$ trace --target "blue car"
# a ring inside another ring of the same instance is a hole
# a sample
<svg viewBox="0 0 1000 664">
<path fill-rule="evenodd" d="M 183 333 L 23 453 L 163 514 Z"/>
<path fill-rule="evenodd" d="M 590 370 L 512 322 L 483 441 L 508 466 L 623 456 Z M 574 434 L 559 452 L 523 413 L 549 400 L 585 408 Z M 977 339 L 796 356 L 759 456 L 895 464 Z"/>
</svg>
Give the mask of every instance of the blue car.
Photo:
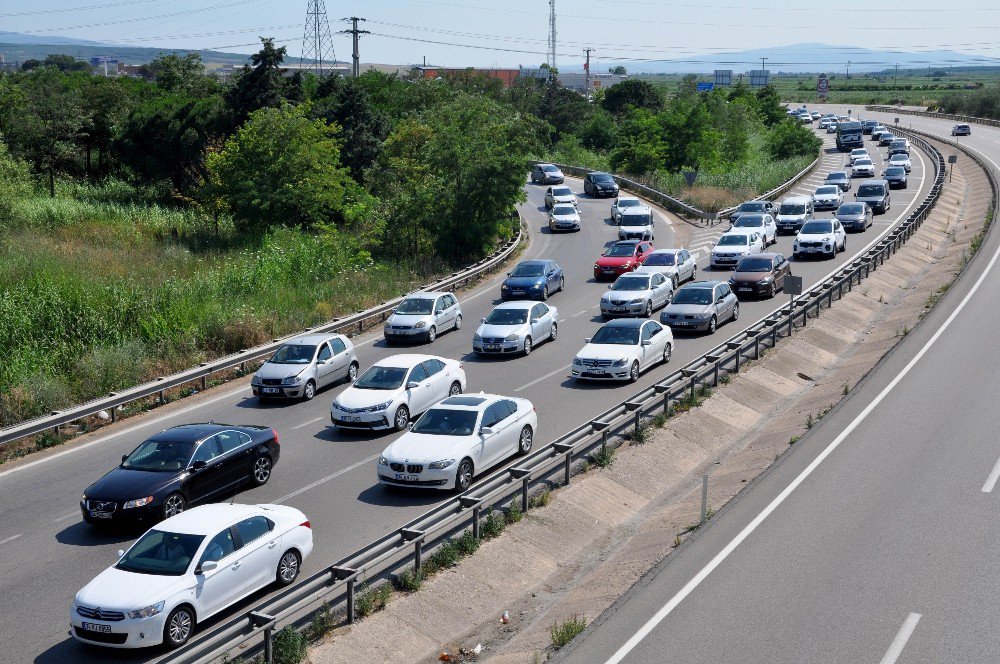
<svg viewBox="0 0 1000 664">
<path fill-rule="evenodd" d="M 505 301 L 510 300 L 536 299 L 545 300 L 554 292 L 563 290 L 565 281 L 562 268 L 554 261 L 541 259 L 524 261 L 516 265 L 501 285 L 501 299 Z"/>
</svg>

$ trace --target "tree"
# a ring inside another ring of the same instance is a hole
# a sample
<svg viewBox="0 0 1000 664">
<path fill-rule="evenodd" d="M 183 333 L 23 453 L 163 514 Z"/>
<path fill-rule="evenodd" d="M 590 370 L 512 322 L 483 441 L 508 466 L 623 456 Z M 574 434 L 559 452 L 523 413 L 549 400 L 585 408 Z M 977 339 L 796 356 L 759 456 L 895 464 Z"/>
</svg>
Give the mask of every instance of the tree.
<svg viewBox="0 0 1000 664">
<path fill-rule="evenodd" d="M 231 86 L 226 94 L 226 101 L 230 110 L 231 124 L 233 128 L 239 127 L 253 112 L 265 108 L 278 108 L 285 100 L 289 86 L 280 69 L 286 55 L 286 47 L 275 47 L 273 38 L 261 38 L 262 46 L 260 51 L 251 56 L 251 65 L 246 65 L 237 73 Z"/>
<path fill-rule="evenodd" d="M 280 225 L 305 228 L 344 221 L 343 212 L 345 198 L 354 186 L 340 160 L 340 146 L 337 137 L 338 128 L 318 119 L 308 119 L 304 106 L 294 107 L 287 104 L 278 109 L 266 108 L 252 112 L 246 123 L 226 142 L 220 151 L 209 154 L 206 161 L 208 186 L 219 188 L 213 193 L 224 200 L 238 227 L 245 233 L 261 233 L 270 226 Z"/>
<path fill-rule="evenodd" d="M 771 157 L 776 160 L 799 156 L 815 156 L 822 144 L 821 139 L 808 129 L 796 121 L 787 118 L 780 123 L 774 126 L 767 135 L 765 146 Z"/>
<path fill-rule="evenodd" d="M 91 72 L 91 67 L 89 63 L 81 60 L 78 60 L 69 55 L 59 54 L 50 54 L 44 60 L 30 59 L 24 61 L 21 67 L 22 71 L 31 71 L 41 67 L 52 67 L 64 72 Z"/>
<path fill-rule="evenodd" d="M 155 59 L 148 64 L 148 70 L 160 88 L 170 92 L 177 92 L 201 96 L 215 88 L 214 80 L 205 75 L 205 68 L 199 53 L 189 53 L 183 57 L 173 54 L 168 54 Z"/>
<path fill-rule="evenodd" d="M 9 216 L 15 201 L 28 197 L 32 190 L 32 184 L 29 164 L 11 155 L 6 144 L 0 139 L 0 226 Z"/>
<path fill-rule="evenodd" d="M 390 126 L 386 116 L 376 109 L 365 87 L 353 78 L 327 77 L 320 85 L 318 92 L 322 97 L 315 109 L 316 115 L 329 123 L 334 123 L 341 128 L 342 161 L 349 169 L 353 178 L 359 183 L 363 183 L 365 170 L 371 167 L 377 159 L 383 142 L 389 134 Z"/>
<path fill-rule="evenodd" d="M 578 133 L 583 145 L 589 149 L 603 151 L 611 149 L 616 141 L 618 130 L 613 117 L 602 109 L 598 109 L 578 128 Z"/>
<path fill-rule="evenodd" d="M 616 84 L 607 89 L 602 102 L 604 109 L 615 115 L 621 115 L 630 107 L 642 109 L 658 109 L 663 107 L 663 99 L 654 86 L 650 82 L 634 79 L 629 79 Z"/>
<path fill-rule="evenodd" d="M 780 96 L 777 91 L 773 86 L 769 85 L 757 90 L 758 112 L 765 126 L 771 127 L 784 121 L 787 117 L 786 111 L 782 108 Z"/>
<path fill-rule="evenodd" d="M 609 68 L 609 73 L 616 75 L 623 75 L 621 76 L 627 75 L 627 70 L 625 66 L 622 65 L 619 65 Z"/>
</svg>

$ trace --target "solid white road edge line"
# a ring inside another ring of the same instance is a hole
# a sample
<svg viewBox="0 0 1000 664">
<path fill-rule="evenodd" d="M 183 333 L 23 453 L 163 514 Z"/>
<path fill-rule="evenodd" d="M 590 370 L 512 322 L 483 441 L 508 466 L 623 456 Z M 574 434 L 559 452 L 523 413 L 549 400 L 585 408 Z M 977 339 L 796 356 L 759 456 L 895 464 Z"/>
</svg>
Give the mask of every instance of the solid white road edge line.
<svg viewBox="0 0 1000 664">
<path fill-rule="evenodd" d="M 879 664 L 895 664 L 898 658 L 916 627 L 921 618 L 921 614 L 914 613 L 910 613 L 900 628 L 889 648 Z"/>
<path fill-rule="evenodd" d="M 992 492 L 998 480 L 1000 480 L 1000 459 L 998 459 L 982 488 L 982 493 L 988 493 Z"/>
<path fill-rule="evenodd" d="M 981 275 L 953 312 L 913 358 L 861 413 L 770 503 L 732 540 L 620 648 L 607 660 L 607 664 L 618 664 L 713 571 L 772 513 L 782 504 L 785 500 L 857 427 L 884 399 L 912 369 L 950 326 L 977 292 L 1000 258 L 999 247 Z"/>
</svg>

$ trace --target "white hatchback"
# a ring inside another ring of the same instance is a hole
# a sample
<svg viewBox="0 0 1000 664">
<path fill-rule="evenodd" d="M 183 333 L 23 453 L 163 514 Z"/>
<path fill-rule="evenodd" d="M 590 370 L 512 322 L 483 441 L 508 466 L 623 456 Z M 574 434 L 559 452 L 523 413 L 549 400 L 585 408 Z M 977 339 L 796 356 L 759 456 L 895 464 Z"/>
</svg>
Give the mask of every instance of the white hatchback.
<svg viewBox="0 0 1000 664">
<path fill-rule="evenodd" d="M 196 625 L 268 585 L 290 585 L 298 576 L 302 561 L 310 555 L 314 544 L 310 523 L 301 511 L 284 505 L 245 505 L 221 503 L 196 507 L 163 521 L 142 535 L 127 551 L 119 551 L 119 561 L 100 574 L 76 594 L 70 612 L 71 633 L 79 642 L 116 648 L 138 648 L 163 644 L 170 648 L 182 647 L 194 632 Z"/>
<path fill-rule="evenodd" d="M 746 233 L 737 231 L 737 232 L 730 231 L 720 237 L 716 245 L 711 251 L 710 264 L 713 269 L 733 269 L 742 256 L 764 252 L 764 244 L 762 236 L 756 232 Z"/>
</svg>

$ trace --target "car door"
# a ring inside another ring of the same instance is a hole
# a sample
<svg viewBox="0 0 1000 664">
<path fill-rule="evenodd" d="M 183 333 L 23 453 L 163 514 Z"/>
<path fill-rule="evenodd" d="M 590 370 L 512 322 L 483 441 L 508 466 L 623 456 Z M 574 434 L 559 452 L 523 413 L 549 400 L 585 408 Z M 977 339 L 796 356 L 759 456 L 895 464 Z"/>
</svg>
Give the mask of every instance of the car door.
<svg viewBox="0 0 1000 664">
<path fill-rule="evenodd" d="M 841 224 L 838 220 L 834 220 L 834 228 L 836 237 L 835 241 L 842 243 L 846 243 L 846 232 Z"/>
<path fill-rule="evenodd" d="M 670 293 L 669 281 L 661 273 L 652 273 L 650 282 L 652 293 L 652 301 L 655 309 L 665 305 L 669 299 Z"/>
<path fill-rule="evenodd" d="M 223 609 L 235 601 L 244 594 L 246 586 L 246 576 L 244 566 L 236 554 L 237 550 L 236 537 L 233 528 L 228 527 L 212 537 L 204 549 L 195 568 L 196 582 L 194 591 L 201 608 L 197 616 L 202 619 Z M 202 565 L 208 561 L 215 561 L 217 565 L 216 569 L 209 571 L 202 571 Z"/>
<path fill-rule="evenodd" d="M 534 344 L 540 340 L 545 338 L 547 330 L 545 316 L 548 309 L 544 304 L 539 303 L 532 306 L 529 312 L 529 318 L 530 334 Z"/>
<path fill-rule="evenodd" d="M 726 282 L 718 286 L 724 300 L 724 304 L 725 312 L 722 318 L 724 320 L 731 318 L 735 311 L 738 301 Z"/>
<path fill-rule="evenodd" d="M 333 360 L 333 351 L 327 342 L 322 342 L 318 348 L 315 362 L 316 370 L 316 382 L 317 388 L 325 386 L 333 382 L 336 375 Z"/>
<path fill-rule="evenodd" d="M 344 378 L 348 374 L 351 360 L 350 355 L 347 351 L 346 345 L 342 339 L 336 337 L 328 341 L 333 353 L 333 357 L 331 363 L 333 368 L 331 374 L 331 382 Z"/>
<path fill-rule="evenodd" d="M 653 321 L 648 321 L 641 327 L 640 342 L 640 365 L 644 370 L 654 361 L 655 353 L 653 349 Z"/>
<path fill-rule="evenodd" d="M 682 250 L 680 254 L 682 263 L 685 267 L 686 273 L 685 279 L 694 279 L 695 275 L 695 269 L 696 263 L 692 255 L 686 250 Z M 681 273 L 679 270 L 679 276 Z"/>
<path fill-rule="evenodd" d="M 408 399 L 407 399 L 411 417 L 424 411 L 433 403 L 433 391 L 431 383 L 428 379 L 423 364 L 418 364 L 411 369 L 406 382 Z M 413 387 L 408 387 L 412 383 L 418 383 Z"/>
<path fill-rule="evenodd" d="M 500 412 L 497 407 L 497 402 L 487 407 L 483 414 L 479 430 L 482 447 L 482 460 L 478 468 L 485 469 L 490 467 L 499 460 L 503 451 L 503 443 L 498 426 L 501 420 Z M 482 428 L 489 428 L 491 433 L 483 433 Z"/>
<path fill-rule="evenodd" d="M 652 244 L 648 242 L 641 242 L 638 246 L 638 259 L 640 264 L 645 261 L 646 257 L 652 250 Z"/>
<path fill-rule="evenodd" d="M 275 523 L 260 514 L 238 522 L 235 527 L 242 546 L 238 549 L 238 557 L 243 564 L 245 580 L 245 593 L 250 593 L 274 582 L 278 563 L 282 551 L 280 547 L 280 534 L 276 536 L 274 532 Z"/>
<path fill-rule="evenodd" d="M 664 327 L 659 323 L 655 321 L 649 321 L 650 330 L 649 337 L 652 343 L 647 348 L 647 359 L 649 366 L 653 365 L 662 360 L 665 346 L 668 341 L 668 336 L 665 332 Z"/>
<path fill-rule="evenodd" d="M 223 482 L 220 490 L 232 487 L 248 479 L 251 474 L 255 448 L 249 435 L 240 431 L 226 430 L 214 435 L 222 450 L 221 461 L 222 465 L 220 476 Z"/>
<path fill-rule="evenodd" d="M 769 214 L 764 216 L 765 224 L 765 235 L 768 241 L 772 242 L 776 241 L 777 228 L 774 218 Z"/>
<path fill-rule="evenodd" d="M 199 444 L 192 458 L 187 478 L 183 481 L 182 488 L 189 503 L 195 503 L 212 496 L 226 484 L 222 476 L 223 463 L 221 459 L 222 451 L 215 436 L 211 436 Z M 197 468 L 193 467 L 202 463 L 205 464 Z"/>
<path fill-rule="evenodd" d="M 427 376 L 427 380 L 430 386 L 431 402 L 428 407 L 447 397 L 450 386 L 450 382 L 444 371 L 445 366 L 444 363 L 436 359 L 429 359 L 421 364 Z"/>
<path fill-rule="evenodd" d="M 550 293 L 555 291 L 559 286 L 559 275 L 558 266 L 553 262 L 548 262 L 545 267 L 546 271 L 546 277 Z"/>
<path fill-rule="evenodd" d="M 496 402 L 491 406 L 494 435 L 487 440 L 487 447 L 490 451 L 492 459 L 490 463 L 496 463 L 516 453 L 519 434 L 519 430 L 516 426 L 516 418 L 513 417 L 516 406 L 512 409 L 513 403 L 508 400 L 504 399 Z"/>
</svg>

